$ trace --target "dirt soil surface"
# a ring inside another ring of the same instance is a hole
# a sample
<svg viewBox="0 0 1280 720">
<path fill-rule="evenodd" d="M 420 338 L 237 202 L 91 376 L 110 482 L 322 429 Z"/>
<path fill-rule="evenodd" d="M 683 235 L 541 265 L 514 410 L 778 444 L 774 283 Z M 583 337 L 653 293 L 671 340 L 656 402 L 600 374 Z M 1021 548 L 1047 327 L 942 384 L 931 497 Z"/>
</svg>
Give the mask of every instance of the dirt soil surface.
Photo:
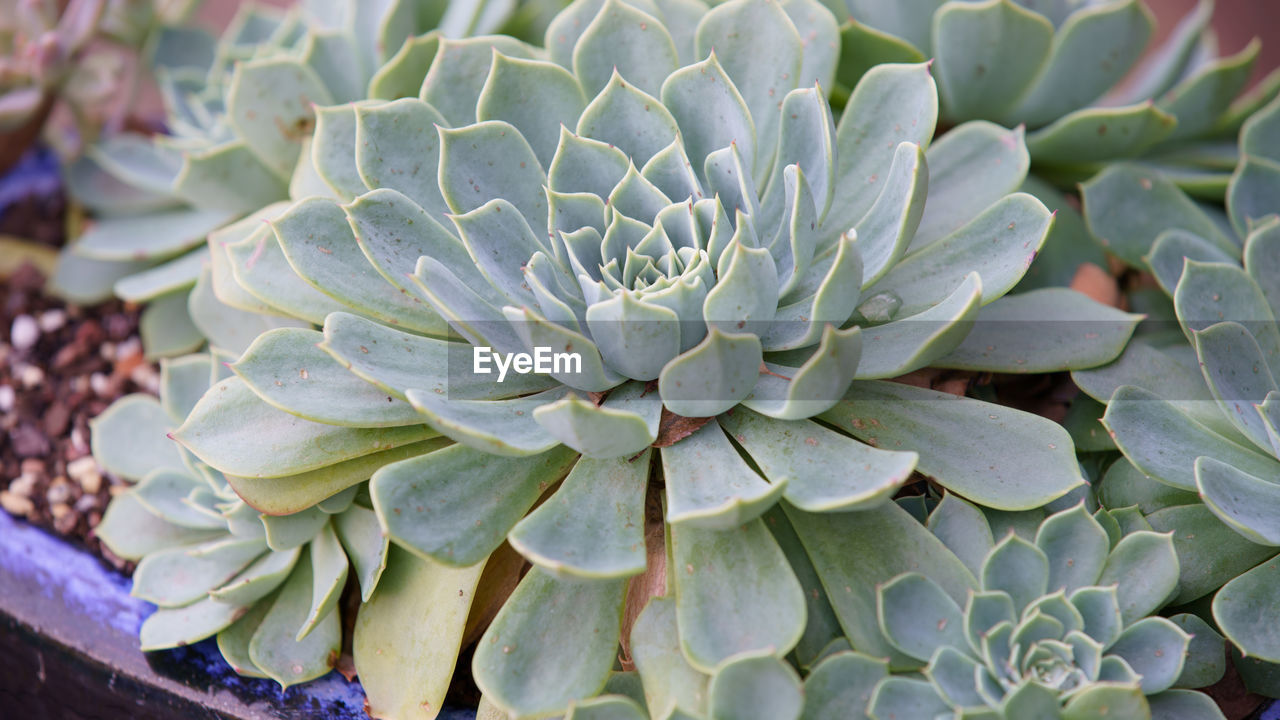
<svg viewBox="0 0 1280 720">
<path fill-rule="evenodd" d="M 112 555 L 92 534 L 111 496 L 125 487 L 122 481 L 103 472 L 90 455 L 89 421 L 122 395 L 138 391 L 156 392 L 159 377 L 156 366 L 144 361 L 138 331 L 139 309 L 114 301 L 83 309 L 44 294 L 45 277 L 29 263 L 0 281 L 0 505 L 5 511 L 82 543 L 120 569 L 128 569 L 128 563 Z M 33 194 L 9 206 L 0 216 L 0 233 L 56 247 L 64 242 L 66 203 L 61 193 Z"/>
</svg>

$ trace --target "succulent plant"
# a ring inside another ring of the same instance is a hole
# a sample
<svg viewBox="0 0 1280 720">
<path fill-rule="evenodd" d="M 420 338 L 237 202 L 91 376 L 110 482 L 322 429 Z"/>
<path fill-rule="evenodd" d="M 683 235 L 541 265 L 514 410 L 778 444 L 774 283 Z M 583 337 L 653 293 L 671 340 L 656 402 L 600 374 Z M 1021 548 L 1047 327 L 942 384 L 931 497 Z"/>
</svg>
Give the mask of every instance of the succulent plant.
<svg viewBox="0 0 1280 720">
<path fill-rule="evenodd" d="M 833 17 L 817 3 L 737 0 L 710 10 L 690 2 L 629 3 L 579 0 L 551 21 L 545 51 L 499 35 L 440 42 L 417 98 L 357 102 L 317 110 L 314 137 L 290 182 L 308 195 L 282 211 L 274 206 L 212 237 L 212 291 L 223 303 L 323 326 L 277 328 L 259 335 L 172 435 L 198 458 L 223 472 L 241 499 L 267 514 L 298 513 L 371 476 L 370 495 L 393 549 L 401 582 L 381 585 L 360 613 L 354 657 L 376 713 L 440 705 L 473 598 L 496 576 L 515 584 L 520 564 L 496 560 L 508 545 L 532 563 L 477 647 L 472 672 L 492 703 L 520 717 L 557 712 L 600 693 L 620 644 L 672 647 L 623 627 L 649 596 L 625 597 L 671 565 L 679 654 L 699 677 L 737 656 L 785 655 L 803 641 L 808 611 L 796 567 L 759 518 L 780 503 L 816 514 L 882 505 L 916 469 L 975 501 L 1010 510 L 1031 509 L 1083 485 L 1066 431 L 1036 415 L 883 380 L 929 365 L 1020 372 L 1072 369 L 1107 362 L 1121 350 L 1138 319 L 1060 289 L 1000 297 L 1022 276 L 1053 221 L 1041 202 L 1016 192 L 1028 167 L 1020 133 L 982 122 L 960 125 L 931 146 L 938 99 L 927 65 L 886 65 L 865 74 L 836 125 L 823 90 L 839 59 Z M 505 375 L 474 371 L 477 353 L 536 354 L 539 347 L 576 357 L 581 366 Z"/>
<path fill-rule="evenodd" d="M 131 594 L 159 606 L 140 626 L 141 649 L 150 651 L 187 645 L 214 635 L 224 659 L 241 675 L 272 678 L 285 687 L 329 673 L 341 648 L 342 625 L 337 603 L 351 573 L 367 600 L 386 567 L 388 546 L 362 484 L 353 486 L 306 511 L 287 516 L 266 516 L 239 500 L 220 472 L 195 459 L 165 437 L 209 386 L 228 371 L 210 355 L 190 355 L 163 363 L 160 400 L 139 393 L 121 398 L 93 422 L 93 454 L 107 470 L 138 483 L 114 499 L 95 533 L 116 556 L 137 561 Z"/>
<path fill-rule="evenodd" d="M 1184 575 L 1177 602 L 1189 602 L 1213 593 L 1213 615 L 1225 635 L 1251 659 L 1240 665 L 1254 687 L 1273 694 L 1279 691 L 1280 638 L 1273 632 L 1280 618 L 1271 601 L 1280 590 L 1280 485 L 1280 391 L 1273 377 L 1280 372 L 1280 294 L 1275 284 L 1280 247 L 1280 172 L 1273 139 L 1280 130 L 1280 100 L 1248 120 L 1240 136 L 1242 162 L 1233 177 L 1226 212 L 1193 204 L 1165 178 L 1135 168 L 1117 167 L 1085 186 L 1086 215 L 1095 234 L 1115 241 L 1116 253 L 1148 268 L 1174 303 L 1160 314 L 1169 319 L 1144 332 L 1113 365 L 1074 374 L 1077 385 L 1108 407 L 1102 420 L 1127 460 L 1116 464 L 1105 477 L 1099 495 L 1112 505 L 1138 505 L 1154 527 L 1174 530 Z"/>
<path fill-rule="evenodd" d="M 887 643 L 921 670 L 918 676 L 891 660 L 874 660 L 865 653 L 835 652 L 817 664 L 805 682 L 805 717 L 898 718 L 1131 718 L 1223 718 L 1208 696 L 1185 689 L 1210 685 L 1222 676 L 1225 659 L 1221 637 L 1194 614 L 1165 618 L 1154 615 L 1176 591 L 1179 574 L 1173 538 L 1139 526 L 1123 529 L 1105 509 L 1092 517 L 1082 504 L 1018 527 L 996 542 L 996 527 L 975 507 L 949 494 L 928 517 L 928 530 L 951 551 L 945 562 L 933 562 L 925 570 L 900 573 L 876 589 L 874 616 Z"/>
<path fill-rule="evenodd" d="M 220 39 L 192 27 L 171 26 L 156 33 L 150 59 L 165 101 L 168 133 L 149 137 L 127 132 L 103 140 L 66 172 L 71 195 L 96 215 L 93 224 L 63 256 L 54 284 L 62 294 L 80 302 L 95 302 L 114 294 L 126 300 L 151 303 L 143 316 L 142 337 L 149 357 L 178 355 L 199 348 L 206 338 L 237 354 L 256 331 L 283 324 L 265 316 L 253 317 L 217 301 L 202 273 L 220 274 L 221 266 L 210 269 L 206 237 L 221 230 L 220 243 L 237 220 L 260 216 L 273 202 L 305 197 L 308 187 L 290 181 L 300 157 L 308 157 L 316 106 L 373 97 L 392 98 L 417 90 L 422 71 L 441 42 L 442 31 L 425 32 L 440 22 L 443 33 L 463 33 L 494 26 L 505 18 L 505 4 L 478 1 L 441 4 L 336 1 L 304 4 L 289 11 L 246 3 Z"/>
<path fill-rule="evenodd" d="M 37 138 L 42 139 L 66 158 L 73 156 L 87 143 L 94 141 L 104 126 L 117 125 L 131 91 L 130 57 L 142 47 L 142 41 L 131 42 L 113 31 L 118 24 L 109 21 L 127 5 L 151 7 L 151 2 L 132 2 L 125 0 L 74 0 L 60 3 L 55 0 L 5 0 L 0 3 L 0 135 L 5 140 L 0 155 L 0 174 L 8 170 Z M 137 27 L 135 34 L 143 38 L 154 25 L 148 22 Z M 172 15 L 183 13 L 184 7 L 165 8 Z"/>
<path fill-rule="evenodd" d="M 872 64 L 934 58 L 943 118 L 952 123 L 984 118 L 1007 126 L 1025 124 L 1034 173 L 1068 187 L 1116 159 L 1139 158 L 1148 168 L 1160 170 L 1195 196 L 1221 200 L 1236 161 L 1233 139 L 1244 120 L 1280 92 L 1280 72 L 1274 73 L 1254 90 L 1242 95 L 1260 48 L 1256 40 L 1232 56 L 1219 57 L 1216 37 L 1209 25 L 1214 3 L 1203 0 L 1140 65 L 1154 26 L 1153 15 L 1140 0 L 1035 1 L 1031 0 L 932 0 L 904 5 L 866 0 L 845 0 L 837 14 L 851 19 L 842 27 L 842 42 L 849 51 L 844 71 L 851 77 Z M 1120 83 L 1135 66 L 1133 78 Z"/>
</svg>

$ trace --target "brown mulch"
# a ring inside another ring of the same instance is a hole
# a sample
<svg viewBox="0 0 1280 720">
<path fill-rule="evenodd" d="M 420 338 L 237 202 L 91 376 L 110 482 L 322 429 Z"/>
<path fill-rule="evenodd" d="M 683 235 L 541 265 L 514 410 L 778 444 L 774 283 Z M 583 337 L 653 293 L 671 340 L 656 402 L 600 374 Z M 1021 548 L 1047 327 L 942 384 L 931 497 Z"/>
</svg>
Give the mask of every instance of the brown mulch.
<svg viewBox="0 0 1280 720">
<path fill-rule="evenodd" d="M 102 471 L 90 455 L 88 422 L 120 396 L 141 390 L 155 392 L 159 375 L 154 365 L 144 362 L 138 332 L 139 310 L 115 301 L 84 309 L 44 295 L 44 276 L 28 263 L 8 278 L 0 278 L 0 443 L 0 503 L 5 511 L 83 543 L 119 568 L 126 564 L 101 546 L 91 532 L 101 518 L 112 492 L 125 485 Z"/>
</svg>

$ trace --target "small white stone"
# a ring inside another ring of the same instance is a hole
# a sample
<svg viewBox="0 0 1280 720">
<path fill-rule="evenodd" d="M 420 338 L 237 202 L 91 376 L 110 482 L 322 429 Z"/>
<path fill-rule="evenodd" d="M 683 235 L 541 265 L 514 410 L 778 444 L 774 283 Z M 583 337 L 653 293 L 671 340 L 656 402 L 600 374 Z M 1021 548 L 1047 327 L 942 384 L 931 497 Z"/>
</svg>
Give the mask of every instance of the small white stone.
<svg viewBox="0 0 1280 720">
<path fill-rule="evenodd" d="M 106 375 L 102 373 L 96 372 L 90 376 L 90 387 L 94 393 L 100 397 L 107 397 L 110 392 L 110 382 Z"/>
<path fill-rule="evenodd" d="M 44 381 L 45 375 L 42 369 L 33 365 L 24 365 L 18 370 L 17 375 L 24 389 L 28 389 L 33 388 L 39 385 Z"/>
<path fill-rule="evenodd" d="M 116 357 L 122 360 L 129 358 L 134 355 L 141 355 L 143 351 L 141 340 L 136 335 L 118 344 L 115 351 Z"/>
<path fill-rule="evenodd" d="M 66 469 L 69 477 L 76 480 L 90 473 L 98 473 L 98 465 L 92 456 L 85 456 L 67 463 Z"/>
<path fill-rule="evenodd" d="M 50 309 L 40 315 L 38 324 L 41 330 L 45 333 L 52 333 L 64 327 L 66 323 L 66 314 L 64 310 L 60 309 Z"/>
<path fill-rule="evenodd" d="M 72 448 L 79 453 L 88 453 L 90 449 L 83 432 L 78 428 L 73 428 L 70 437 Z"/>
<path fill-rule="evenodd" d="M 10 483 L 8 489 L 10 492 L 23 497 L 30 497 L 36 485 L 38 478 L 34 473 L 26 473 L 21 475 Z"/>
<path fill-rule="evenodd" d="M 8 413 L 13 410 L 16 398 L 16 392 L 12 386 L 6 384 L 0 386 L 0 413 Z"/>
<path fill-rule="evenodd" d="M 64 478 L 58 478 L 51 484 L 46 492 L 46 499 L 51 505 L 69 502 L 72 498 L 72 487 L 68 481 Z"/>
<path fill-rule="evenodd" d="M 10 337 L 11 345 L 18 350 L 27 350 L 34 346 L 40 337 L 40 329 L 35 319 L 31 315 L 23 314 L 14 318 L 11 328 Z"/>
<path fill-rule="evenodd" d="M 34 512 L 35 507 L 33 502 L 29 498 L 21 496 L 5 491 L 0 491 L 0 507 L 12 515 L 17 516 L 27 516 Z"/>
</svg>

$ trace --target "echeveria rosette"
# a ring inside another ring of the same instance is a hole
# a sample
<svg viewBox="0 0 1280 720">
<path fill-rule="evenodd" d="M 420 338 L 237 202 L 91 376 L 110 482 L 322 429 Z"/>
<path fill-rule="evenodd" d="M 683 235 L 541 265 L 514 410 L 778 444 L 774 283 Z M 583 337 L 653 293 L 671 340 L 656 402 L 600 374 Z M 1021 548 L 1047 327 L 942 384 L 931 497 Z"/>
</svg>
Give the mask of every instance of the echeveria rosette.
<svg viewBox="0 0 1280 720">
<path fill-rule="evenodd" d="M 1032 509 L 1083 484 L 1067 434 L 1053 423 L 1014 410 L 881 380 L 929 365 L 1020 371 L 1062 370 L 1105 362 L 1119 351 L 1136 321 L 1063 290 L 1000 298 L 1022 276 L 1052 223 L 1039 201 L 1016 193 L 1028 167 L 1020 133 L 980 122 L 959 126 L 930 147 L 938 99 L 926 65 L 887 65 L 865 75 L 836 126 L 821 90 L 837 60 L 833 18 L 817 3 L 733 2 L 711 10 L 684 3 L 577 2 L 551 22 L 545 52 L 497 35 L 441 43 L 416 99 L 359 102 L 321 110 L 310 152 L 294 177 L 311 195 L 227 244 L 219 296 L 324 325 L 322 332 L 286 327 L 261 334 L 174 434 L 192 453 L 222 471 L 245 502 L 268 513 L 294 513 L 372 475 L 371 497 L 390 539 L 403 548 L 404 582 L 382 586 L 362 612 L 355 639 L 356 662 L 375 708 L 439 707 L 471 598 L 504 540 L 533 564 L 478 646 L 473 673 L 491 701 L 519 716 L 554 713 L 601 692 L 617 653 L 627 580 L 650 569 L 645 544 L 646 494 L 664 491 L 666 529 L 679 637 L 630 637 L 631 645 L 675 647 L 696 678 L 716 673 L 732 656 L 785 655 L 802 641 L 809 612 L 793 558 L 760 518 L 780 503 L 815 517 L 879 506 L 917 469 L 976 501 L 1008 509 Z M 581 354 L 582 372 L 496 377 L 469 373 L 473 344 L 508 352 L 542 345 Z M 1051 306 L 1110 328 L 1100 339 L 1081 323 L 1054 323 L 1035 335 L 1001 336 L 983 313 L 1024 322 Z M 405 663 L 404 620 L 445 607 L 422 627 L 440 651 Z"/>
<path fill-rule="evenodd" d="M 95 533 L 114 554 L 137 562 L 131 594 L 159 606 L 143 623 L 140 632 L 142 650 L 162 650 L 190 644 L 215 635 L 223 657 L 241 675 L 272 678 L 285 687 L 329 673 L 341 648 L 342 626 L 338 602 L 350 574 L 355 576 L 364 599 L 369 599 L 386 566 L 389 546 L 361 483 L 299 513 L 280 516 L 264 515 L 237 497 L 220 472 L 197 460 L 165 437 L 210 385 L 230 372 L 210 355 L 190 355 L 163 362 L 160 400 L 140 393 L 120 399 L 92 423 L 94 455 L 106 469 L 138 483 L 113 499 Z"/>
<path fill-rule="evenodd" d="M 1101 0 L 1084 2 L 1013 0 L 924 0 L 905 5 L 864 0 L 831 0 L 841 18 L 849 18 L 841 32 L 853 59 L 843 69 L 852 75 L 876 62 L 934 58 L 943 118 L 952 123 L 984 118 L 1007 126 L 1025 124 L 1034 173 L 1068 188 L 1110 163 L 1132 157 L 1171 176 L 1181 187 L 1202 198 L 1221 199 L 1237 160 L 1232 142 L 1242 123 L 1280 91 L 1280 72 L 1272 75 L 1254 90 L 1242 95 L 1261 46 L 1255 41 L 1231 57 L 1219 57 L 1216 36 L 1209 26 L 1214 3 L 1204 0 L 1178 24 L 1161 45 L 1139 64 L 1154 29 L 1153 13 L 1139 0 Z"/>
<path fill-rule="evenodd" d="M 1172 534 L 1158 534 L 1139 524 L 1121 528 L 1122 519 L 1102 510 L 1092 516 L 1081 504 L 1031 523 L 1019 523 L 997 542 L 997 531 L 1009 520 L 988 520 L 979 509 L 948 494 L 927 518 L 927 531 L 916 531 L 918 553 L 929 535 L 942 544 L 941 559 L 878 581 L 870 621 L 894 653 L 881 660 L 866 652 L 834 651 L 816 665 L 805 681 L 805 717 L 850 717 L 882 720 L 905 717 L 1018 719 L 1023 718 L 1222 718 L 1213 700 L 1189 689 L 1216 683 L 1224 671 L 1222 639 L 1194 614 L 1164 618 L 1155 614 L 1177 590 L 1179 570 Z M 895 563 L 910 550 L 888 554 L 890 572 Z M 867 579 L 887 570 L 878 566 Z M 823 577 L 828 588 L 837 577 Z"/>
<path fill-rule="evenodd" d="M 256 309 L 222 303 L 211 289 L 209 236 L 246 217 L 262 218 L 270 203 L 304 198 L 310 187 L 291 181 L 300 157 L 306 157 L 317 107 L 372 97 L 394 98 L 417 91 L 422 71 L 445 33 L 463 33 L 499 24 L 506 15 L 481 1 L 423 7 L 409 0 L 381 3 L 341 1 L 304 4 L 288 11 L 245 3 L 220 39 L 194 27 L 164 27 L 157 32 L 148 57 L 165 100 L 167 133 L 150 136 L 121 132 L 90 148 L 86 157 L 67 168 L 66 179 L 73 198 L 95 214 L 91 226 L 63 255 L 54 283 L 60 293 L 79 302 L 96 302 L 114 294 L 122 299 L 150 304 L 143 314 L 141 333 L 148 356 L 172 356 L 196 350 L 207 337 L 217 346 L 238 353 L 257 332 L 290 322 L 236 311 Z M 214 276 L 223 270 L 214 256 Z"/>
<path fill-rule="evenodd" d="M 1223 631 L 1249 658 L 1238 663 L 1251 687 L 1268 694 L 1280 693 L 1275 664 L 1280 662 L 1280 640 L 1273 630 L 1280 618 L 1271 602 L 1280 588 L 1276 570 L 1280 545 L 1280 391 L 1275 379 L 1280 370 L 1280 290 L 1276 284 L 1280 254 L 1280 172 L 1273 143 L 1280 125 L 1280 101 L 1275 101 L 1244 124 L 1240 140 L 1242 162 L 1233 177 L 1225 211 L 1195 204 L 1160 175 L 1120 166 L 1085 185 L 1086 217 L 1097 236 L 1115 239 L 1117 254 L 1146 266 L 1173 302 L 1162 314 L 1172 321 L 1142 334 L 1113 365 L 1074 374 L 1078 386 L 1108 407 L 1102 419 L 1125 457 L 1105 475 L 1099 497 L 1112 506 L 1137 505 L 1155 528 L 1177 529 L 1184 576 L 1178 602 L 1187 602 L 1213 594 L 1214 616 Z"/>
</svg>

